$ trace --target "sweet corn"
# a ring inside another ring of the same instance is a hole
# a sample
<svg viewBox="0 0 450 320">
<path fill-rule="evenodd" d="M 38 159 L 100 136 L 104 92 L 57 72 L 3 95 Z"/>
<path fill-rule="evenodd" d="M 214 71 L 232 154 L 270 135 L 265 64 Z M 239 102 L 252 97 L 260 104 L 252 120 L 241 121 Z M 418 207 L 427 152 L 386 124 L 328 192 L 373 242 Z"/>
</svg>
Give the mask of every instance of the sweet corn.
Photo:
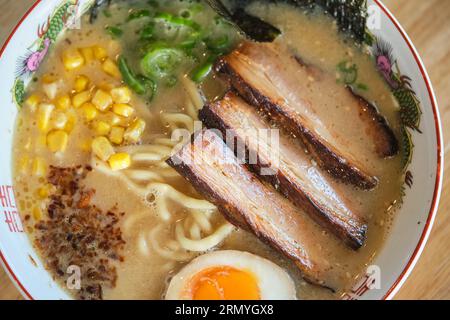
<svg viewBox="0 0 450 320">
<path fill-rule="evenodd" d="M 84 57 L 83 56 L 80 52 L 79 50 L 66 50 L 63 54 L 62 58 L 64 67 L 69 71 L 79 68 L 84 65 L 85 61 Z"/>
<path fill-rule="evenodd" d="M 75 81 L 74 88 L 76 92 L 80 92 L 86 90 L 87 87 L 89 83 L 89 78 L 83 75 L 80 75 L 76 77 Z"/>
<path fill-rule="evenodd" d="M 83 47 L 85 48 L 81 48 L 80 51 L 84 58 L 86 63 L 89 63 L 94 60 L 95 56 L 94 55 L 94 51 L 92 47 Z"/>
<path fill-rule="evenodd" d="M 90 139 L 85 139 L 84 141 L 83 139 L 79 145 L 80 149 L 85 152 L 90 152 L 91 150 L 92 140 Z"/>
<path fill-rule="evenodd" d="M 103 62 L 102 67 L 103 71 L 109 75 L 117 79 L 121 79 L 122 78 L 121 73 L 119 69 L 116 64 L 112 60 L 108 58 Z"/>
<path fill-rule="evenodd" d="M 56 102 L 56 107 L 59 109 L 64 111 L 70 108 L 71 104 L 71 100 L 69 95 L 67 94 L 66 94 L 57 98 L 55 102 Z"/>
<path fill-rule="evenodd" d="M 86 121 L 91 121 L 95 119 L 98 115 L 98 111 L 97 109 L 92 103 L 88 102 L 84 104 L 83 104 L 81 108 L 82 113 Z"/>
<path fill-rule="evenodd" d="M 107 161 L 115 152 L 113 147 L 108 139 L 104 137 L 98 137 L 93 140 L 91 147 L 92 147 L 92 149 L 93 153 L 99 158 L 104 161 Z"/>
<path fill-rule="evenodd" d="M 54 81 L 56 82 L 49 83 L 42 85 L 43 90 L 49 99 L 52 100 L 56 98 L 58 91 L 59 87 L 59 83 L 58 81 Z"/>
<path fill-rule="evenodd" d="M 97 86 L 98 88 L 104 90 L 102 91 L 110 92 L 114 87 L 114 85 L 113 84 L 109 82 L 104 81 L 100 83 Z"/>
<path fill-rule="evenodd" d="M 49 74 L 47 73 L 43 75 L 41 79 L 42 84 L 50 84 L 56 82 L 58 80 L 54 74 Z"/>
<path fill-rule="evenodd" d="M 39 198 L 44 199 L 48 198 L 49 194 L 50 196 L 51 185 L 47 185 L 49 184 L 43 186 L 39 188 L 38 188 L 36 193 Z"/>
<path fill-rule="evenodd" d="M 97 121 L 94 125 L 95 133 L 99 136 L 105 136 L 109 134 L 111 130 L 111 128 L 110 124 L 104 121 Z"/>
<path fill-rule="evenodd" d="M 42 133 L 38 135 L 36 140 L 37 142 L 37 146 L 42 147 L 46 147 L 47 145 L 47 135 L 43 133 Z"/>
<path fill-rule="evenodd" d="M 61 130 L 57 130 L 49 133 L 47 137 L 47 144 L 49 148 L 50 151 L 54 153 L 59 152 L 63 152 L 66 150 L 68 142 L 68 136 L 67 132 Z"/>
<path fill-rule="evenodd" d="M 32 212 L 33 216 L 33 219 L 36 221 L 40 221 L 42 219 L 43 215 L 42 211 L 39 207 L 35 206 L 37 207 L 34 207 Z"/>
<path fill-rule="evenodd" d="M 129 142 L 134 143 L 138 142 L 142 136 L 144 132 L 146 125 L 145 121 L 141 119 L 136 119 L 126 131 L 124 135 L 125 140 Z"/>
<path fill-rule="evenodd" d="M 32 171 L 33 175 L 38 177 L 42 177 L 46 175 L 47 167 L 45 160 L 41 158 L 35 158 L 32 165 Z"/>
<path fill-rule="evenodd" d="M 52 117 L 52 125 L 54 128 L 61 129 L 61 130 L 65 128 L 67 124 L 68 120 L 68 116 L 63 112 L 59 111 L 55 111 Z"/>
<path fill-rule="evenodd" d="M 72 110 L 70 110 L 67 115 L 68 120 L 67 121 L 66 126 L 65 124 L 64 130 L 69 133 L 71 133 L 73 130 L 77 121 L 77 117 L 74 111 Z"/>
<path fill-rule="evenodd" d="M 24 149 L 28 151 L 30 150 L 32 145 L 32 141 L 31 137 L 27 137 L 27 139 L 23 146 L 24 146 Z"/>
<path fill-rule="evenodd" d="M 105 121 L 109 123 L 112 126 L 122 126 L 124 123 L 125 122 L 123 118 L 112 112 L 107 112 L 104 117 Z"/>
<path fill-rule="evenodd" d="M 114 104 L 113 107 L 113 112 L 116 114 L 127 118 L 131 116 L 134 112 L 134 108 L 127 104 L 122 104 L 122 103 L 120 104 Z"/>
<path fill-rule="evenodd" d="M 131 158 L 129 154 L 125 153 L 118 153 L 113 155 L 109 158 L 108 162 L 110 166 L 113 171 L 117 171 L 125 169 L 131 166 Z"/>
<path fill-rule="evenodd" d="M 98 46 L 94 46 L 93 49 L 94 55 L 96 59 L 100 61 L 104 61 L 108 56 L 106 49 L 102 47 Z"/>
<path fill-rule="evenodd" d="M 55 108 L 55 106 L 51 104 L 43 103 L 41 103 L 38 107 L 38 122 L 37 120 L 38 128 L 43 132 L 48 130 L 51 117 L 52 113 Z"/>
<path fill-rule="evenodd" d="M 27 99 L 25 102 L 25 106 L 29 108 L 32 112 L 35 112 L 39 103 L 41 102 L 41 98 L 38 95 L 34 94 L 27 98 Z"/>
<path fill-rule="evenodd" d="M 21 174 L 27 174 L 29 173 L 30 165 L 30 157 L 27 155 L 25 155 L 21 157 L 18 163 L 18 169 Z"/>
<path fill-rule="evenodd" d="M 131 100 L 131 95 L 132 95 L 131 91 L 128 87 L 122 86 L 124 87 L 115 88 L 110 91 L 112 92 L 110 92 L 114 102 L 117 103 L 122 103 L 126 104 L 130 102 Z"/>
<path fill-rule="evenodd" d="M 91 99 L 91 95 L 90 91 L 84 91 L 75 95 L 72 100 L 72 103 L 75 108 L 78 108 Z"/>
<path fill-rule="evenodd" d="M 113 101 L 112 102 L 112 97 L 106 92 L 100 89 L 95 93 L 95 94 L 92 100 L 92 103 L 101 111 L 106 111 L 111 105 Z"/>
<path fill-rule="evenodd" d="M 124 128 L 116 126 L 114 126 L 113 128 L 112 126 L 109 136 L 110 141 L 115 144 L 118 145 L 122 144 L 123 142 L 125 130 Z"/>
</svg>

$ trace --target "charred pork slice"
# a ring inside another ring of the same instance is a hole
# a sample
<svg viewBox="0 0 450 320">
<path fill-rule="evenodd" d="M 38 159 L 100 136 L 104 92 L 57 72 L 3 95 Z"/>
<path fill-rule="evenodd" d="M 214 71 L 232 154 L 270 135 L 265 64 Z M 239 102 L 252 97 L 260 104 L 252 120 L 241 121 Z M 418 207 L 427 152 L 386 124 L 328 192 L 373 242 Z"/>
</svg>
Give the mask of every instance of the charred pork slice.
<svg viewBox="0 0 450 320">
<path fill-rule="evenodd" d="M 252 167 L 257 174 L 277 188 L 296 205 L 304 210 L 310 217 L 340 238 L 353 249 L 357 249 L 364 244 L 367 226 L 364 220 L 360 215 L 350 208 L 351 203 L 340 189 L 338 184 L 311 161 L 311 157 L 306 154 L 303 147 L 297 142 L 278 130 L 274 130 L 268 122 L 264 120 L 254 107 L 249 105 L 233 93 L 227 93 L 222 100 L 204 107 L 200 112 L 200 118 L 208 127 L 219 129 L 225 137 L 229 147 L 236 150 L 238 158 L 243 159 Z"/>
<path fill-rule="evenodd" d="M 373 189 L 379 182 L 373 173 L 376 169 L 370 166 L 370 158 L 378 151 L 384 156 L 390 156 L 398 150 L 395 137 L 387 124 L 380 124 L 380 117 L 373 118 L 373 109 L 364 108 L 360 99 L 351 93 L 347 88 L 336 83 L 335 77 L 298 62 L 287 49 L 278 44 L 262 44 L 246 42 L 229 55 L 218 60 L 216 70 L 223 74 L 248 102 L 262 109 L 275 120 L 301 139 L 315 157 L 317 162 L 335 177 L 364 189 Z M 388 147 L 378 148 L 380 138 Z M 376 131 L 377 135 L 369 134 Z"/>
<path fill-rule="evenodd" d="M 347 257 L 353 252 L 332 236 L 326 232 L 305 213 L 296 207 L 287 199 L 275 190 L 268 184 L 262 182 L 239 161 L 217 133 L 210 130 L 202 130 L 193 135 L 192 142 L 183 147 L 166 162 L 173 167 L 193 185 L 198 192 L 218 207 L 222 214 L 233 223 L 239 222 L 239 226 L 249 230 L 262 240 L 294 261 L 301 271 L 305 279 L 315 284 L 334 289 L 340 289 L 343 284 L 342 280 L 345 276 L 345 270 L 337 267 L 346 265 L 340 257 Z"/>
</svg>

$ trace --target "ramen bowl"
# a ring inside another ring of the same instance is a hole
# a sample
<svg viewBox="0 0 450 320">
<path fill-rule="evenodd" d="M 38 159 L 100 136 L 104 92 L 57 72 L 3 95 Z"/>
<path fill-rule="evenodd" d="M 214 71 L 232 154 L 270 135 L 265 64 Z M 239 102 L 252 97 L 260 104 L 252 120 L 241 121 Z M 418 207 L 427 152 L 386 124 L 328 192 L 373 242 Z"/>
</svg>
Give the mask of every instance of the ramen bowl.
<svg viewBox="0 0 450 320">
<path fill-rule="evenodd" d="M 395 18 L 380 1 L 372 0 L 368 4 L 372 19 L 370 28 L 373 34 L 392 50 L 389 54 L 382 50 L 375 53 L 380 71 L 394 72 L 413 93 L 421 114 L 420 125 L 416 129 L 406 128 L 408 137 L 414 146 L 409 163 L 405 171 L 405 182 L 403 204 L 397 213 L 389 235 L 384 245 L 367 271 L 354 288 L 342 298 L 351 300 L 382 299 L 391 299 L 406 280 L 420 256 L 431 231 L 436 216 L 442 183 L 443 167 L 442 135 L 438 108 L 430 80 L 423 64 L 411 41 Z M 92 1 L 81 0 L 79 1 L 37 1 L 26 13 L 7 40 L 0 53 L 0 70 L 2 70 L 0 98 L 1 111 L 0 128 L 0 194 L 0 256 L 2 265 L 24 297 L 28 299 L 70 299 L 69 295 L 55 282 L 46 270 L 31 243 L 22 224 L 14 194 L 12 167 L 12 153 L 14 128 L 20 102 L 23 98 L 25 88 L 47 53 L 46 44 L 50 45 L 64 29 L 76 27 L 77 21 L 76 16 L 88 8 Z M 40 40 L 51 32 L 47 42 Z M 392 60 L 396 60 L 398 67 L 394 69 Z"/>
</svg>

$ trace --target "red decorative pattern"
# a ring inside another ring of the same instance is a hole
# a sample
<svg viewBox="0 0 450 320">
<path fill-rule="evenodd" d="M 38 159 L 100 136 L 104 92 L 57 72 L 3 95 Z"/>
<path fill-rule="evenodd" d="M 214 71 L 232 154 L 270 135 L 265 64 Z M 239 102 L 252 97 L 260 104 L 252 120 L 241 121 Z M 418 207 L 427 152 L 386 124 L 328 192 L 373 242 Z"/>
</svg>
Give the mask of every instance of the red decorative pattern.
<svg viewBox="0 0 450 320">
<path fill-rule="evenodd" d="M 372 275 L 366 274 L 362 280 L 360 281 L 358 285 L 353 288 L 350 292 L 346 293 L 342 296 L 342 300 L 359 300 L 364 294 L 372 289 L 376 281 L 376 280 Z"/>
<path fill-rule="evenodd" d="M 0 185 L 0 212 L 4 217 L 4 221 L 8 227 L 10 232 L 15 233 L 20 233 L 24 232 L 20 219 L 20 217 L 16 205 L 13 191 L 13 187 L 9 185 Z"/>
</svg>

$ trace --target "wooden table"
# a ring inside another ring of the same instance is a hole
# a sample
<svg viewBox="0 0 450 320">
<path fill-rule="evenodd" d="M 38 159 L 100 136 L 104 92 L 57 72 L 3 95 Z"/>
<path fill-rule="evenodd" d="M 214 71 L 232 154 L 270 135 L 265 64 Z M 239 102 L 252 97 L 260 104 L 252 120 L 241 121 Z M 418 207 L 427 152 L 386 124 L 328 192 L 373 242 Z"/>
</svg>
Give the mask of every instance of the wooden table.
<svg viewBox="0 0 450 320">
<path fill-rule="evenodd" d="M 450 1 L 434 0 L 383 0 L 398 19 L 409 35 L 416 46 L 430 74 L 438 99 L 444 130 L 445 138 L 450 139 L 450 19 Z M 444 182 L 444 187 L 438 216 L 429 241 L 414 271 L 396 297 L 398 299 L 450 299 L 450 205 L 450 175 L 446 175 Z M 0 44 L 4 41 L 13 27 L 34 0 L 22 0 L 18 1 L 6 0 L 0 0 Z M 4 272 L 0 269 L 0 299 L 21 299 L 20 295 Z M 446 141 L 445 147 L 446 161 L 444 170 L 450 169 L 450 140 Z"/>
</svg>

